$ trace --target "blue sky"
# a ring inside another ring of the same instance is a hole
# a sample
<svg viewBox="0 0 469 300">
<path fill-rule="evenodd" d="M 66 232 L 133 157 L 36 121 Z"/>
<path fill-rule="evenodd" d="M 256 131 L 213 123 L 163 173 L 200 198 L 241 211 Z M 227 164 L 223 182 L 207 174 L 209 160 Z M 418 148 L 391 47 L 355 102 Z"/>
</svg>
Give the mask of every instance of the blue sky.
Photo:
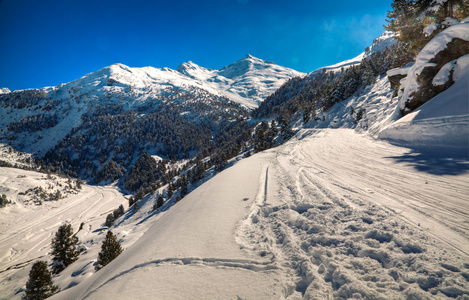
<svg viewBox="0 0 469 300">
<path fill-rule="evenodd" d="M 240 59 L 247 54 L 304 72 L 309 72 L 321 67 L 352 58 L 360 53 L 382 33 L 387 11 L 391 9 L 391 0 L 367 0 L 363 1 L 339 0 L 334 1 L 298 0 L 211 0 L 187 1 L 179 0 L 157 1 L 131 0 L 127 1 L 93 0 L 70 1 L 66 0 L 0 0 L 0 87 L 7 87 L 12 90 L 53 86 L 70 81 L 114 63 L 121 63 L 133 67 L 151 66 L 176 68 L 181 63 L 190 60 L 205 67 L 218 69 Z"/>
</svg>

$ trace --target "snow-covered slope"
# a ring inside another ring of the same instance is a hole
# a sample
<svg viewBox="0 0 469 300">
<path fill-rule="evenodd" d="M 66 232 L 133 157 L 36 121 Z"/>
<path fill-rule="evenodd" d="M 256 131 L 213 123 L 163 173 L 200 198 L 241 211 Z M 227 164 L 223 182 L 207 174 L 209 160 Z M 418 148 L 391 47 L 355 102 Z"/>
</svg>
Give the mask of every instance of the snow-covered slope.
<svg viewBox="0 0 469 300">
<path fill-rule="evenodd" d="M 365 135 L 344 129 L 301 130 L 294 141 L 244 160 L 205 183 L 164 214 L 143 216 L 139 226 L 151 226 L 140 239 L 106 267 L 72 288 L 62 292 L 51 299 L 125 299 L 131 298 L 186 299 L 318 299 L 348 297 L 395 299 L 439 297 L 465 294 L 469 287 L 460 273 L 468 271 L 468 232 L 467 222 L 469 208 L 466 200 L 468 174 L 461 165 L 458 169 L 437 165 L 431 170 L 419 169 L 420 160 L 406 161 L 409 149 L 378 142 Z M 87 261 L 79 261 L 66 272 L 79 276 L 81 267 Z M 119 226 L 112 231 L 120 232 Z"/>
<path fill-rule="evenodd" d="M 251 108 L 257 107 L 262 101 L 266 97 L 272 93 L 277 89 L 286 81 L 292 77 L 303 76 L 304 74 L 285 67 L 280 66 L 273 63 L 256 58 L 250 55 L 246 55 L 245 57 L 238 61 L 219 70 L 207 69 L 199 66 L 191 62 L 181 64 L 177 69 L 180 72 L 195 80 L 208 89 L 218 91 L 227 98 Z"/>
<path fill-rule="evenodd" d="M 50 246 L 51 240 L 60 225 L 67 223 L 71 224 L 82 242 L 85 249 L 101 241 L 100 233 L 103 227 L 104 215 L 115 209 L 121 204 L 128 202 L 116 188 L 83 185 L 79 192 L 69 188 L 69 182 L 66 178 L 62 178 L 32 171 L 1 167 L 0 172 L 0 194 L 6 194 L 8 199 L 15 203 L 0 209 L 0 298 L 5 299 L 21 299 L 21 292 L 28 277 L 29 267 L 35 261 L 41 259 L 50 261 Z M 44 201 L 43 193 L 50 193 L 61 190 L 63 198 L 56 201 Z M 75 189 L 76 185 L 74 181 L 71 185 Z M 81 272 L 81 276 L 86 276 L 85 272 Z M 83 228 L 79 230 L 81 223 L 83 223 Z M 94 253 L 92 248 L 89 252 Z M 42 200 L 40 205 L 38 199 Z"/>
<path fill-rule="evenodd" d="M 170 210 L 151 217 L 141 216 L 141 225 L 151 222 L 152 226 L 139 240 L 108 266 L 76 286 L 57 295 L 54 299 L 113 297 L 119 299 L 157 297 L 163 299 L 295 299 L 357 298 L 372 299 L 441 299 L 462 297 L 469 294 L 469 220 L 467 196 L 469 192 L 468 146 L 461 137 L 469 136 L 467 113 L 467 89 L 464 78 L 415 112 L 400 120 L 395 115 L 398 105 L 387 77 L 382 75 L 374 84 L 359 90 L 356 94 L 325 112 L 321 121 L 312 121 L 307 125 L 315 129 L 300 129 L 293 140 L 284 145 L 255 155 L 226 170 L 191 193 Z M 377 139 L 386 133 L 401 139 L 399 147 Z M 456 156 L 451 144 L 444 141 L 458 141 L 460 148 Z M 425 126 L 425 133 L 433 138 L 421 140 L 420 126 Z M 440 136 L 441 128 L 446 128 L 446 136 Z M 438 147 L 431 143 L 439 141 Z"/>
<path fill-rule="evenodd" d="M 75 96 L 90 93 L 99 96 L 107 91 L 119 89 L 130 89 L 137 93 L 143 93 L 157 95 L 161 93 L 168 87 L 189 91 L 191 87 L 201 88 L 215 95 L 223 96 L 248 108 L 255 108 L 266 96 L 270 94 L 291 77 L 304 75 L 303 73 L 256 58 L 249 54 L 240 60 L 219 70 L 207 69 L 199 66 L 192 62 L 183 63 L 175 70 L 168 68 L 157 68 L 151 67 L 133 68 L 120 64 L 114 64 L 84 76 L 72 82 L 60 85 L 53 90 L 57 93 L 63 95 L 70 94 Z"/>
<path fill-rule="evenodd" d="M 372 56 L 370 55 L 379 51 L 383 51 L 387 47 L 389 47 L 396 43 L 393 33 L 389 31 L 385 31 L 381 36 L 374 40 L 372 46 L 366 48 L 364 52 L 353 58 L 348 60 L 343 61 L 333 65 L 323 67 L 316 70 L 312 72 L 308 73 L 308 76 L 313 76 L 323 71 L 323 70 L 330 71 L 338 72 L 343 68 L 347 68 L 351 66 L 360 64 L 363 59 Z"/>
<path fill-rule="evenodd" d="M 387 76 L 378 77 L 374 84 L 361 88 L 351 97 L 322 113 L 319 121 L 311 121 L 304 127 L 298 121 L 296 136 L 286 144 L 240 161 L 203 184 L 172 207 L 167 203 L 157 213 L 151 210 L 155 196 L 148 196 L 141 201 L 141 210 L 135 213 L 131 210 L 117 220 L 113 229 L 126 250 L 115 260 L 96 273 L 93 266 L 106 231 L 95 218 L 92 226 L 79 237 L 89 249 L 79 259 L 53 280 L 64 290 L 52 299 L 290 299 L 430 299 L 463 298 L 469 296 L 469 202 L 469 167 L 467 138 L 469 134 L 467 75 L 465 70 L 457 82 L 447 90 L 425 104 L 419 110 L 399 120 L 399 99 L 394 97 Z M 126 89 L 134 79 L 140 84 L 131 89 L 137 90 L 151 81 L 151 70 L 123 70 L 125 66 L 117 65 L 103 71 L 102 77 L 84 78 L 81 84 L 91 87 L 113 87 Z M 218 71 L 201 68 L 192 63 L 183 64 L 177 72 L 193 80 L 213 81 L 238 77 L 255 64 L 254 59 L 247 57 L 251 62 L 235 64 Z M 4 290 L 16 300 L 21 296 L 16 282 L 26 282 L 28 267 L 3 280 Z M 37 218 L 37 224 L 49 221 L 52 210 Z M 111 203 L 107 194 L 103 193 L 106 203 Z"/>
<path fill-rule="evenodd" d="M 177 70 L 150 67 L 138 68 L 131 68 L 122 64 L 115 64 L 86 75 L 76 80 L 54 87 L 0 93 L 0 141 L 7 143 L 12 142 L 17 149 L 42 156 L 68 135 L 73 128 L 81 125 L 83 115 L 92 115 L 98 107 L 118 107 L 123 111 L 133 110 L 148 113 L 152 113 L 163 108 L 176 114 L 186 114 L 193 123 L 205 117 L 214 120 L 230 121 L 240 116 L 247 117 L 247 111 L 240 107 L 255 108 L 265 98 L 291 77 L 304 75 L 301 73 L 248 55 L 233 64 L 218 70 L 211 70 L 200 67 L 191 62 L 182 64 Z"/>
<path fill-rule="evenodd" d="M 379 133 L 379 138 L 405 145 L 413 145 L 417 147 L 438 148 L 442 146 L 452 148 L 466 155 L 469 148 L 469 90 L 468 86 L 469 78 L 469 68 L 466 69 L 460 79 L 451 87 L 424 104 L 415 111 L 403 117 L 392 123 Z"/>
</svg>

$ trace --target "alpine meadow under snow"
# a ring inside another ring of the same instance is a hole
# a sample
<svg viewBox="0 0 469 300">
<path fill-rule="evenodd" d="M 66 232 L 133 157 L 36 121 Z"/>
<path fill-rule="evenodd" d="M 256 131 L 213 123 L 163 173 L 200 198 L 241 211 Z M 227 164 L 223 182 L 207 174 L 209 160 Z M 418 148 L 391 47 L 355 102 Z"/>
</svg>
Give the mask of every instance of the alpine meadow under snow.
<svg viewBox="0 0 469 300">
<path fill-rule="evenodd" d="M 176 69 L 132 68 L 117 63 L 57 87 L 20 91 L 0 90 L 0 164 L 0 194 L 4 194 L 0 209 L 0 299 L 20 299 L 30 293 L 30 272 L 35 261 L 46 261 L 50 270 L 54 270 L 51 242 L 62 224 L 71 224 L 79 258 L 52 274 L 52 283 L 62 290 L 49 299 L 465 299 L 469 299 L 469 50 L 469 17 L 439 18 L 414 30 L 424 37 L 422 44 L 406 44 L 410 34 L 387 31 L 358 57 L 304 74 L 249 56 L 219 70 L 206 69 L 188 61 Z M 430 1 L 417 19 L 431 12 L 438 15 L 449 1 Z"/>
</svg>

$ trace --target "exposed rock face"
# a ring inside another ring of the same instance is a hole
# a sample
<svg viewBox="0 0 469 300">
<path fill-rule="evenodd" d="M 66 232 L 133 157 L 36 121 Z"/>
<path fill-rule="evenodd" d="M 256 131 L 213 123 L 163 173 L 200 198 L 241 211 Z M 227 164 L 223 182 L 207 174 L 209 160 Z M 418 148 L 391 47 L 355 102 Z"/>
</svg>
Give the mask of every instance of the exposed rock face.
<svg viewBox="0 0 469 300">
<path fill-rule="evenodd" d="M 399 107 L 403 115 L 413 111 L 429 100 L 447 89 L 457 81 L 466 72 L 469 65 L 469 18 L 467 18 L 460 23 L 449 27 L 438 34 L 429 42 L 425 46 L 416 57 L 414 65 L 409 69 L 407 78 L 405 80 L 405 86 L 403 92 L 399 96 Z M 391 80 L 396 81 L 397 77 Z"/>
<path fill-rule="evenodd" d="M 401 68 L 392 69 L 386 72 L 388 76 L 388 80 L 390 81 L 391 87 L 394 91 L 394 93 L 393 97 L 397 96 L 400 89 L 403 88 L 403 82 L 402 80 L 406 78 L 408 73 L 410 69 L 413 65 L 413 62 L 412 62 Z"/>
<path fill-rule="evenodd" d="M 455 78 L 453 78 L 454 68 L 449 68 L 447 76 L 444 80 L 435 81 L 434 79 L 443 67 L 449 63 L 454 62 L 453 64 L 457 64 L 458 58 L 465 56 L 469 51 L 469 41 L 466 41 L 456 38 L 447 44 L 447 48 L 437 54 L 434 58 L 429 61 L 430 62 L 429 66 L 425 67 L 420 74 L 417 75 L 417 81 L 420 86 L 419 90 L 413 94 L 413 97 L 406 103 L 406 107 L 411 111 L 416 109 L 426 102 L 447 89 L 453 84 L 455 83 Z"/>
</svg>

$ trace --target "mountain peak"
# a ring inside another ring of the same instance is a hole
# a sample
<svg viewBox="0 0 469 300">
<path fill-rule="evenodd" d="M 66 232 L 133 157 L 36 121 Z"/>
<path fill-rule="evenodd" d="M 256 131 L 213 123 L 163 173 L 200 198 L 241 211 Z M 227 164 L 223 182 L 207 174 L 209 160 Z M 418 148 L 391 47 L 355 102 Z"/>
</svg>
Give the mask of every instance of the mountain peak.
<svg viewBox="0 0 469 300">
<path fill-rule="evenodd" d="M 207 72 L 208 73 L 212 71 L 212 69 L 208 69 L 200 66 L 191 61 L 189 61 L 183 63 L 177 67 L 177 71 L 189 77 L 194 79 L 199 78 L 202 74 L 204 78 L 205 77 Z"/>
<path fill-rule="evenodd" d="M 4 94 L 12 92 L 7 88 L 0 88 L 0 94 Z"/>
<path fill-rule="evenodd" d="M 181 72 L 182 73 L 187 75 L 186 72 L 188 70 L 194 70 L 202 67 L 200 67 L 200 66 L 191 61 L 189 61 L 181 64 L 177 67 L 177 71 Z"/>
<path fill-rule="evenodd" d="M 261 65 L 266 63 L 262 60 L 257 58 L 249 54 L 247 54 L 241 59 L 237 61 L 236 62 L 224 67 L 220 70 L 220 74 L 228 78 L 232 78 L 241 76 L 245 74 L 254 68 L 258 65 Z"/>
</svg>

